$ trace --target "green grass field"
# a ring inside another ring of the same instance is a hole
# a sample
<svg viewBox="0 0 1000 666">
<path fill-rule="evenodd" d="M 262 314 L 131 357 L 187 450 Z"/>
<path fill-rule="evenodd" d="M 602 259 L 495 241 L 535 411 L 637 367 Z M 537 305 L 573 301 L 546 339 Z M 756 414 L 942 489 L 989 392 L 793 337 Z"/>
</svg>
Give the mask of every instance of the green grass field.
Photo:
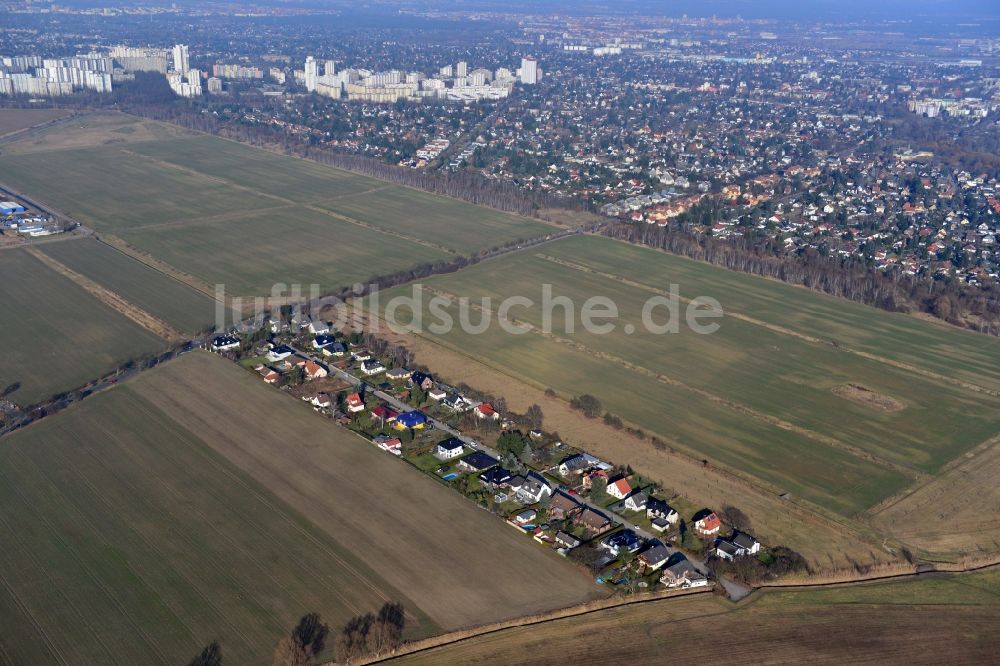
<svg viewBox="0 0 1000 666">
<path fill-rule="evenodd" d="M 898 313 L 890 313 L 814 291 L 715 267 L 705 263 L 638 246 L 589 237 L 577 237 L 545 248 L 546 253 L 585 264 L 595 270 L 622 276 L 663 290 L 671 283 L 680 284 L 683 294 L 711 296 L 720 301 L 727 311 L 740 313 L 850 348 L 1000 391 L 1000 340 L 938 322 Z"/>
<path fill-rule="evenodd" d="M 386 184 L 381 181 L 347 171 L 332 168 L 315 162 L 279 156 L 267 151 L 256 149 L 231 141 L 205 135 L 189 139 L 146 143 L 130 147 L 137 153 L 180 167 L 229 181 L 233 184 L 269 195 L 287 198 L 299 203 L 311 203 L 338 196 L 362 192 Z"/>
<path fill-rule="evenodd" d="M 238 211 L 247 212 L 275 205 L 273 201 L 262 196 L 236 189 L 182 170 L 166 168 L 156 162 L 126 153 L 131 147 L 106 146 L 0 157 L 0 181 L 38 198 L 62 212 L 102 232 L 117 233 L 139 226 L 173 223 Z"/>
<path fill-rule="evenodd" d="M 267 663 L 278 639 L 306 612 L 319 612 L 336 627 L 357 613 L 378 609 L 383 596 L 402 601 L 411 617 L 415 637 L 437 631 L 419 608 L 367 567 L 363 557 L 329 536 L 215 452 L 189 430 L 127 387 L 119 387 L 5 439 L 0 449 L 0 524 L 6 536 L 0 557 L 3 584 L 0 591 L 0 661 L 15 663 L 185 663 L 205 644 L 218 639 L 228 663 Z"/>
<path fill-rule="evenodd" d="M 100 302 L 80 287 L 22 250 L 0 251 L 0 299 L 5 311 L 4 325 L 0 327 L 0 384 L 5 387 L 17 382 L 22 386 L 9 397 L 19 404 L 30 405 L 57 393 L 78 387 L 130 359 L 160 351 L 165 347 L 164 341 Z"/>
<path fill-rule="evenodd" d="M 215 302 L 205 295 L 168 277 L 103 243 L 92 239 L 82 239 L 77 241 L 44 244 L 39 247 L 42 251 L 73 270 L 85 275 L 106 288 L 118 294 L 131 303 L 158 317 L 177 330 L 190 333 L 197 332 L 215 323 Z"/>
<path fill-rule="evenodd" d="M 318 206 L 379 228 L 403 233 L 464 254 L 473 254 L 481 250 L 501 245 L 510 240 L 542 236 L 552 231 L 551 227 L 523 218 L 518 218 L 505 213 L 415 190 L 399 187 L 391 187 L 374 192 L 352 195 L 331 201 L 317 202 Z"/>
<path fill-rule="evenodd" d="M 819 337 L 819 322 L 778 316 L 765 307 L 746 306 L 746 293 L 768 293 L 771 300 L 780 303 L 788 292 L 797 299 L 818 301 L 812 308 L 833 307 L 822 295 L 708 266 L 691 267 L 676 257 L 595 237 L 578 237 L 552 243 L 425 281 L 440 293 L 471 298 L 476 303 L 489 296 L 494 310 L 505 296 L 524 295 L 536 301 L 533 308 L 515 307 L 510 316 L 536 327 L 530 334 L 510 335 L 495 325 L 483 335 L 469 335 L 457 329 L 437 340 L 445 345 L 568 396 L 589 392 L 599 397 L 610 412 L 675 441 L 688 450 L 849 516 L 900 490 L 909 475 L 938 472 L 943 465 L 1000 432 L 1000 398 L 773 328 L 777 325 Z M 646 332 L 640 315 L 645 300 L 668 289 L 670 283 L 679 284 L 682 299 L 711 294 L 720 301 L 725 312 L 746 313 L 763 322 L 723 316 L 718 332 L 699 336 L 683 324 L 677 334 L 658 335 Z M 599 294 L 616 303 L 620 317 L 612 334 L 587 333 L 579 324 L 579 310 L 586 299 Z M 910 318 L 918 335 L 936 336 L 935 348 L 954 349 L 958 364 L 971 362 L 971 334 Z M 553 297 L 568 296 L 578 309 L 574 333 L 566 332 L 562 309 L 555 310 L 553 337 L 541 334 L 541 284 L 551 285 Z M 855 383 L 896 401 L 902 410 L 889 411 L 847 400 L 833 390 Z M 868 327 L 877 330 L 902 328 L 906 322 L 894 315 L 856 305 L 867 311 Z M 851 344 L 872 355 L 881 350 L 856 330 Z M 982 338 L 977 363 L 990 371 L 990 339 Z M 728 296 L 714 283 L 730 276 L 742 286 L 732 285 Z M 402 287 L 383 294 L 383 304 L 393 295 L 407 291 Z M 688 272 L 671 273 L 675 263 Z M 645 285 L 628 284 L 612 275 Z M 926 367 L 932 372 L 940 357 Z M 457 309 L 448 309 L 457 322 Z M 920 358 L 906 360 L 919 366 Z"/>
<path fill-rule="evenodd" d="M 482 334 L 468 334 L 457 328 L 446 336 L 427 335 L 428 338 L 542 388 L 552 388 L 567 399 L 586 392 L 599 397 L 606 409 L 652 433 L 660 435 L 693 454 L 772 484 L 776 492 L 788 492 L 849 516 L 879 501 L 885 494 L 899 491 L 909 482 L 905 475 L 829 446 L 820 445 L 796 433 L 747 416 L 649 376 L 533 334 L 513 336 L 495 327 Z M 401 324 L 409 323 L 408 313 L 400 311 L 398 319 Z M 453 306 L 446 309 L 458 322 L 458 308 Z M 383 303 L 398 291 L 392 290 L 382 293 Z M 432 279 L 427 284 L 441 284 Z M 468 376 L 474 380 L 474 370 Z"/>
<path fill-rule="evenodd" d="M 373 226 L 424 240 L 459 253 L 471 254 L 512 240 L 542 236 L 551 231 L 551 227 L 535 221 L 441 196 L 385 182 L 307 161 L 286 158 L 213 137 L 200 137 L 192 140 L 149 143 L 132 147 L 136 152 L 209 175 L 223 178 L 241 187 L 301 203 L 308 203 Z"/>
<path fill-rule="evenodd" d="M 377 276 L 462 254 L 473 254 L 516 240 L 541 237 L 553 230 L 549 225 L 307 161 L 279 155 L 205 135 L 156 138 L 171 129 L 125 116 L 97 116 L 46 131 L 41 136 L 10 145 L 0 158 L 0 181 L 30 194 L 103 233 L 118 235 L 133 245 L 209 283 L 226 283 L 232 294 L 267 295 L 275 282 L 320 284 L 326 292 Z"/>
<path fill-rule="evenodd" d="M 277 211 L 249 213 L 235 219 L 204 224 L 191 224 L 179 229 L 170 227 L 142 228 L 119 234 L 124 240 L 181 270 L 196 276 L 211 284 L 224 284 L 229 295 L 270 295 L 273 283 L 301 284 L 306 295 L 310 284 L 319 284 L 323 293 L 420 264 L 448 259 L 448 253 L 392 236 L 381 234 L 303 207 L 292 206 Z"/>
</svg>

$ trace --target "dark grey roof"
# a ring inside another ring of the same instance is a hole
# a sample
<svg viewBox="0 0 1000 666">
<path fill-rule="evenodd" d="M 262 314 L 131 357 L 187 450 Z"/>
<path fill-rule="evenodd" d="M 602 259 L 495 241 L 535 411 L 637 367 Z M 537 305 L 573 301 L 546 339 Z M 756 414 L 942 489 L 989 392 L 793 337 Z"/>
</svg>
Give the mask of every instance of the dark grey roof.
<svg viewBox="0 0 1000 666">
<path fill-rule="evenodd" d="M 481 451 L 474 451 L 461 459 L 460 462 L 465 464 L 477 471 L 486 469 L 497 464 L 498 460 Z"/>
</svg>

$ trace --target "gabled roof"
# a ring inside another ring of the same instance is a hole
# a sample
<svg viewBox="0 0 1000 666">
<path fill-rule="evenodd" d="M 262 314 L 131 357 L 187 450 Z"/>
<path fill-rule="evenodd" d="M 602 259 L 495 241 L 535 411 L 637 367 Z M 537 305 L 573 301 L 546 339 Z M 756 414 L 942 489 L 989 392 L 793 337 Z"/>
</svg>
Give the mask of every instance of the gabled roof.
<svg viewBox="0 0 1000 666">
<path fill-rule="evenodd" d="M 560 462 L 560 466 L 564 465 L 571 471 L 577 471 L 585 468 L 589 466 L 589 462 L 585 456 L 581 454 L 575 454 L 565 458 Z"/>
<path fill-rule="evenodd" d="M 389 421 L 396 419 L 398 416 L 398 412 L 385 405 L 379 405 L 371 410 L 373 416 Z"/>
<path fill-rule="evenodd" d="M 621 478 L 608 484 L 608 488 L 614 487 L 622 495 L 626 495 L 630 493 L 632 489 L 626 478 Z"/>
<path fill-rule="evenodd" d="M 646 508 L 647 512 L 667 514 L 673 512 L 673 510 L 666 501 L 655 497 L 648 497 L 646 504 Z"/>
<path fill-rule="evenodd" d="M 585 507 L 576 518 L 577 521 L 591 528 L 599 528 L 608 524 L 610 520 L 606 515 L 589 507 Z"/>
<path fill-rule="evenodd" d="M 640 559 L 650 565 L 654 565 L 667 560 L 671 555 L 670 550 L 661 542 L 654 540 L 651 547 L 639 554 Z"/>
<path fill-rule="evenodd" d="M 561 491 L 557 491 L 553 495 L 550 501 L 550 509 L 556 509 L 568 512 L 579 508 L 580 504 L 578 501 L 569 495 Z"/>
<path fill-rule="evenodd" d="M 758 542 L 754 537 L 742 532 L 735 532 L 733 536 L 729 540 L 735 545 L 748 550 L 754 547 Z"/>
<path fill-rule="evenodd" d="M 412 382 L 416 385 L 422 384 L 426 379 L 433 381 L 433 376 L 427 373 L 416 371 L 412 373 L 411 378 Z"/>
<path fill-rule="evenodd" d="M 721 521 L 715 513 L 710 511 L 700 517 L 697 516 L 702 513 L 696 514 L 695 521 L 703 531 L 711 531 L 720 528 L 722 524 Z"/>
<path fill-rule="evenodd" d="M 483 483 L 495 485 L 499 485 L 507 482 L 512 479 L 512 475 L 510 471 L 500 467 L 494 467 L 480 474 L 479 478 Z"/>
<path fill-rule="evenodd" d="M 635 491 L 626 497 L 626 500 L 630 500 L 636 505 L 642 505 L 647 504 L 648 500 L 648 494 L 644 491 Z"/>
</svg>

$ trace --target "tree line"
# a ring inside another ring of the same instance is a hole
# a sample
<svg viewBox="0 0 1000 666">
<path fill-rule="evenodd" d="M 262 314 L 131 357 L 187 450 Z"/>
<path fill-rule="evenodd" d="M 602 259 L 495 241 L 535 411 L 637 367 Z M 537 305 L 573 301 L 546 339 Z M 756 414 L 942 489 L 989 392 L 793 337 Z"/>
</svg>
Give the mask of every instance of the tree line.
<svg viewBox="0 0 1000 666">
<path fill-rule="evenodd" d="M 894 312 L 922 312 L 956 325 L 992 335 L 1000 335 L 1000 288 L 992 284 L 975 287 L 966 286 L 953 279 L 935 279 L 906 275 L 901 272 L 885 273 L 876 271 L 855 258 L 825 256 L 811 247 L 791 256 L 784 254 L 784 248 L 766 237 L 756 238 L 746 236 L 721 240 L 676 228 L 618 223 L 603 226 L 601 232 L 606 236 L 659 249 L 733 270 L 771 278 Z"/>
<path fill-rule="evenodd" d="M 406 620 L 404 606 L 395 602 L 386 602 L 377 613 L 368 613 L 351 618 L 333 638 L 332 654 L 329 646 L 330 628 L 317 613 L 310 613 L 302 617 L 290 633 L 279 641 L 273 655 L 272 666 L 306 666 L 335 659 L 342 664 L 364 657 L 377 656 L 391 653 L 401 645 Z M 188 662 L 188 666 L 223 666 L 223 651 L 218 641 L 212 641 Z"/>
</svg>

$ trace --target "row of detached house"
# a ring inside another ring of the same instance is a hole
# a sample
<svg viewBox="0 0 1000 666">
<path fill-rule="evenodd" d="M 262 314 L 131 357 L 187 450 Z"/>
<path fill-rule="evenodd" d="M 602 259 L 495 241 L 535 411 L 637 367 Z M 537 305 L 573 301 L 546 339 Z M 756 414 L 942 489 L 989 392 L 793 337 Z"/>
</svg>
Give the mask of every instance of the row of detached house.
<svg viewBox="0 0 1000 666">
<path fill-rule="evenodd" d="M 624 474 L 609 476 L 609 466 L 585 451 L 567 457 L 561 461 L 556 469 L 563 478 L 571 481 L 579 476 L 579 487 L 585 490 L 591 489 L 598 478 L 604 481 L 606 494 L 620 501 L 618 505 L 623 511 L 643 514 L 653 530 L 662 534 L 677 525 L 680 518 L 679 514 L 666 500 L 653 496 L 643 488 L 633 487 L 630 477 Z M 718 515 L 709 509 L 703 509 L 692 516 L 692 528 L 701 539 L 715 539 L 709 555 L 728 560 L 759 553 L 761 544 L 751 535 L 735 531 L 728 537 L 720 537 L 724 526 Z M 652 563 L 640 558 L 646 566 Z"/>
<path fill-rule="evenodd" d="M 441 470 L 449 470 L 446 481 L 463 474 L 475 475 L 480 487 L 492 493 L 497 506 L 509 502 L 521 507 L 509 522 L 564 554 L 586 542 L 604 551 L 611 562 L 625 553 L 636 553 L 635 561 L 644 575 L 664 569 L 659 581 L 670 587 L 696 587 L 708 584 L 707 578 L 681 554 L 669 549 L 659 538 L 643 539 L 630 529 L 618 530 L 614 517 L 582 500 L 576 492 L 532 469 L 520 474 L 505 468 L 497 458 L 481 450 L 471 448 L 459 437 L 447 437 L 432 446 L 433 457 L 446 464 Z M 378 367 L 387 381 L 378 387 L 386 391 L 405 382 L 408 392 L 418 388 L 427 398 L 457 413 L 471 411 L 479 419 L 500 420 L 500 414 L 488 403 L 472 401 L 427 373 L 398 367 L 387 369 L 365 349 L 350 350 L 321 323 L 309 322 L 313 349 L 326 355 L 352 358 L 367 377 L 366 367 Z M 552 471 L 587 492 L 600 479 L 610 497 L 617 499 L 624 510 L 643 514 L 654 530 L 663 533 L 679 523 L 679 513 L 665 501 L 633 486 L 629 477 L 613 474 L 613 466 L 583 451 L 564 458 Z M 386 403 L 367 404 L 362 389 L 347 394 L 339 408 L 345 413 L 345 426 L 355 416 L 366 412 L 374 424 L 384 431 L 420 431 L 431 427 L 430 418 L 421 410 L 398 411 Z M 265 344 L 267 364 L 256 367 L 266 382 L 273 383 L 294 367 L 302 367 L 306 379 L 327 377 L 328 369 L 287 344 Z M 727 559 L 758 553 L 760 546 L 751 536 L 735 533 L 731 538 L 718 540 L 713 553 Z M 715 513 L 707 511 L 695 516 L 694 529 L 702 537 L 716 537 L 723 526 Z M 375 445 L 393 456 L 404 456 L 402 437 L 380 433 L 372 439 Z M 328 393 L 303 396 L 316 410 L 333 412 L 335 404 Z M 212 341 L 212 350 L 223 351 L 240 348 L 240 340 L 234 336 L 219 336 Z M 540 511 L 545 511 L 551 521 L 561 521 L 559 530 L 535 523 Z"/>
</svg>

